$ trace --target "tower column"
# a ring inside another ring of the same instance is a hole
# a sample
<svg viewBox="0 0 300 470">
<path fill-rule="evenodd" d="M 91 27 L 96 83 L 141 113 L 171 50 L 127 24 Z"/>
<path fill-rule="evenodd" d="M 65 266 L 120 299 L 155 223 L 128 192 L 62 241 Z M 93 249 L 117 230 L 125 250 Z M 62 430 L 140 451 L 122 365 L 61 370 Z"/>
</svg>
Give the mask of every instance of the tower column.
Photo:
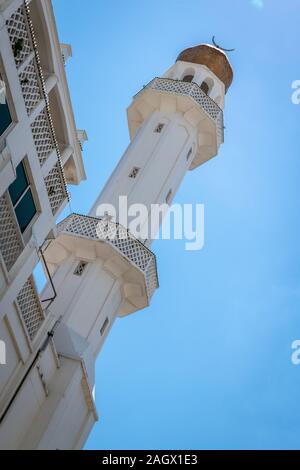
<svg viewBox="0 0 300 470">
<path fill-rule="evenodd" d="M 102 216 L 105 211 L 105 205 L 110 204 L 116 209 L 116 220 L 125 226 L 127 221 L 120 212 L 119 196 L 125 197 L 127 207 L 142 203 L 151 217 L 151 205 L 156 204 L 170 203 L 191 163 L 195 152 L 197 141 L 196 129 L 179 113 L 158 110 L 154 112 L 141 125 L 105 187 L 90 211 L 90 216 Z"/>
</svg>

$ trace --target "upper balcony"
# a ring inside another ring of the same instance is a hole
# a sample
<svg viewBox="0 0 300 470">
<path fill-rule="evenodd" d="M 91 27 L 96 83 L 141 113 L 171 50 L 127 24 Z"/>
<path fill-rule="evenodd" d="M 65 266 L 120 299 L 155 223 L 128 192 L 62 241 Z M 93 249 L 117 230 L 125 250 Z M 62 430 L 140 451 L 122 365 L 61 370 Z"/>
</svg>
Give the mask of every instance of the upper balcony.
<svg viewBox="0 0 300 470">
<path fill-rule="evenodd" d="M 130 135 L 132 139 L 137 130 L 148 116 L 157 109 L 169 112 L 181 112 L 187 120 L 199 130 L 199 146 L 202 155 L 198 152 L 191 166 L 192 169 L 213 156 L 217 154 L 219 146 L 224 142 L 224 135 L 223 111 L 214 100 L 207 95 L 200 87 L 197 83 L 158 77 L 152 80 L 139 92 L 134 97 L 132 105 L 128 109 L 128 118 Z"/>
<path fill-rule="evenodd" d="M 72 54 L 70 45 L 61 45 L 59 39 L 51 0 L 39 1 L 41 0 L 32 0 L 30 3 L 30 17 L 33 24 L 42 69 L 45 77 L 50 76 L 56 77 L 57 81 L 55 88 L 49 93 L 50 107 L 55 128 L 62 156 L 63 165 L 66 171 L 66 179 L 69 184 L 78 184 L 86 178 L 83 161 L 82 153 L 82 149 L 78 140 L 77 131 L 69 89 L 65 70 L 66 58 L 64 51 L 68 52 L 69 58 Z"/>
<path fill-rule="evenodd" d="M 61 155 L 61 162 L 66 171 L 66 179 L 68 184 L 78 184 L 86 178 L 82 155 L 82 148 L 78 139 L 72 105 L 65 70 L 65 60 L 58 37 L 51 1 L 32 0 L 26 4 L 20 1 L 20 6 L 7 19 L 6 24 L 19 77 L 28 116 L 33 116 L 37 108 L 41 108 L 40 101 L 45 98 L 49 111 L 51 124 L 56 137 L 58 149 Z"/>
</svg>

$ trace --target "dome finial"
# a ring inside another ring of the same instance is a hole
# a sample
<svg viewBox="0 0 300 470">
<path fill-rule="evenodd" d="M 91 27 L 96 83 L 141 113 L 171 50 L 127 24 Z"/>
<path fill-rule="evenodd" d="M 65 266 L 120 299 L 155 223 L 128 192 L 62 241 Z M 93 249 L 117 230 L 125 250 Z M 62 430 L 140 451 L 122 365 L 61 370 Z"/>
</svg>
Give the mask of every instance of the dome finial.
<svg viewBox="0 0 300 470">
<path fill-rule="evenodd" d="M 232 52 L 236 50 L 234 49 L 227 49 L 223 48 L 216 43 L 215 40 L 215 36 L 212 37 L 212 42 L 215 47 L 225 52 Z"/>
<path fill-rule="evenodd" d="M 181 61 L 206 66 L 211 72 L 215 74 L 217 78 L 223 82 L 225 86 L 226 93 L 231 84 L 233 79 L 233 71 L 225 51 L 213 45 L 205 44 L 201 44 L 196 46 L 186 49 L 179 54 L 176 61 Z"/>
</svg>

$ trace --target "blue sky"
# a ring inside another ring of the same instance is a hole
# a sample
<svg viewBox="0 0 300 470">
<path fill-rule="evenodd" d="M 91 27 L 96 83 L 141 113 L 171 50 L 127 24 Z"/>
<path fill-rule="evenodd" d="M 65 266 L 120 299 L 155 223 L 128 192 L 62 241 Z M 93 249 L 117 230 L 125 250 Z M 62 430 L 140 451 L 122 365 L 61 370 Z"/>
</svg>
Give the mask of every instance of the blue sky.
<svg viewBox="0 0 300 470">
<path fill-rule="evenodd" d="M 53 0 L 61 42 L 72 43 L 73 57 L 66 66 L 77 125 L 87 130 L 90 139 L 83 152 L 88 180 L 72 190 L 72 211 L 86 213 L 115 166 L 129 142 L 125 110 L 134 94 L 153 77 L 161 75 L 175 60 L 179 52 L 187 47 L 211 40 L 213 34 L 220 45 L 237 50 L 229 55 L 235 74 L 233 85 L 227 95 L 225 113 L 225 142 L 218 156 L 188 175 L 176 196 L 175 203 L 205 203 L 205 247 L 199 252 L 185 252 L 183 241 L 158 241 L 152 246 L 157 256 L 160 285 L 149 308 L 116 322 L 97 361 L 97 406 L 100 418 L 86 445 L 87 449 L 254 449 L 300 448 L 299 419 L 300 368 L 291 364 L 291 342 L 300 338 L 300 304 L 299 181 L 300 169 L 299 146 L 300 107 L 291 103 L 291 82 L 300 78 L 298 45 L 300 0 L 217 0 L 213 2 L 198 0 L 107 1 L 89 0 L 87 8 L 78 0 Z"/>
</svg>

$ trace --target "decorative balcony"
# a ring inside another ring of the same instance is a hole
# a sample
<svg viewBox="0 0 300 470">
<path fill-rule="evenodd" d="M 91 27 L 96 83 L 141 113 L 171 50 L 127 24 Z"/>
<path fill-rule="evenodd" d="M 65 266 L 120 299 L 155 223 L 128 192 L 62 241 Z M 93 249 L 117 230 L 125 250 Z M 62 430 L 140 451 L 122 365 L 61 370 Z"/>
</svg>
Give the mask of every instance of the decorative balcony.
<svg viewBox="0 0 300 470">
<path fill-rule="evenodd" d="M 90 240 L 107 243 L 116 250 L 128 261 L 136 268 L 142 272 L 145 278 L 145 283 L 147 292 L 148 302 L 149 302 L 155 290 L 158 286 L 158 280 L 155 255 L 141 242 L 128 232 L 129 231 L 119 224 L 103 219 L 77 214 L 71 214 L 58 225 L 58 235 L 75 235 Z"/>
<path fill-rule="evenodd" d="M 11 16 L 7 22 L 7 28 L 12 46 L 14 56 L 17 68 L 19 67 L 31 53 L 33 50 L 27 21 L 26 14 L 25 6 L 21 5 Z"/>
<path fill-rule="evenodd" d="M 37 333 L 45 319 L 45 315 L 41 305 L 37 291 L 35 285 L 34 280 L 32 276 L 30 276 L 22 288 L 17 297 L 17 302 L 24 325 L 28 335 L 31 341 L 34 339 Z"/>
<path fill-rule="evenodd" d="M 28 118 L 31 125 L 31 129 L 36 152 L 41 168 L 53 152 L 57 152 L 57 158 L 52 167 L 44 178 L 44 181 L 53 215 L 55 215 L 68 197 L 63 170 L 60 159 L 60 155 L 53 126 L 42 72 L 39 62 L 37 48 L 30 18 L 30 12 L 27 2 L 17 9 L 7 21 L 6 25 L 18 74 Z M 24 243 L 16 219 L 14 211 L 8 192 L 0 197 L 0 216 L 1 220 L 0 235 L 0 251 L 7 270 L 10 271 L 24 249 Z M 31 115 L 39 104 L 44 101 L 42 109 L 33 120 Z"/>
<path fill-rule="evenodd" d="M 8 193 L 6 193 L 0 197 L 0 214 L 1 218 L 0 231 L 0 248 L 1 254 L 7 270 L 9 271 L 12 267 L 17 259 L 23 251 L 24 245 L 20 232 L 16 219 L 14 215 L 12 205 Z"/>
<path fill-rule="evenodd" d="M 159 92 L 190 97 L 195 103 L 197 103 L 206 114 L 216 125 L 218 145 L 222 144 L 224 140 L 223 110 L 207 95 L 202 90 L 198 84 L 192 82 L 192 83 L 166 78 L 161 78 L 157 77 L 152 80 L 138 93 L 134 96 L 134 100 L 149 90 Z"/>
<path fill-rule="evenodd" d="M 53 151 L 56 151 L 57 157 L 57 162 L 45 178 L 45 183 L 52 211 L 54 216 L 68 196 L 65 178 L 58 145 L 52 120 L 49 104 L 49 100 L 46 91 L 45 82 L 42 69 L 40 63 L 38 50 L 32 23 L 30 16 L 30 5 L 26 2 L 11 15 L 6 24 L 18 73 L 25 105 L 29 119 L 32 120 L 31 115 L 39 105 L 41 101 L 45 102 L 42 110 L 34 119 L 31 123 L 31 128 L 34 142 L 40 165 L 43 166 L 47 159 Z"/>
</svg>

